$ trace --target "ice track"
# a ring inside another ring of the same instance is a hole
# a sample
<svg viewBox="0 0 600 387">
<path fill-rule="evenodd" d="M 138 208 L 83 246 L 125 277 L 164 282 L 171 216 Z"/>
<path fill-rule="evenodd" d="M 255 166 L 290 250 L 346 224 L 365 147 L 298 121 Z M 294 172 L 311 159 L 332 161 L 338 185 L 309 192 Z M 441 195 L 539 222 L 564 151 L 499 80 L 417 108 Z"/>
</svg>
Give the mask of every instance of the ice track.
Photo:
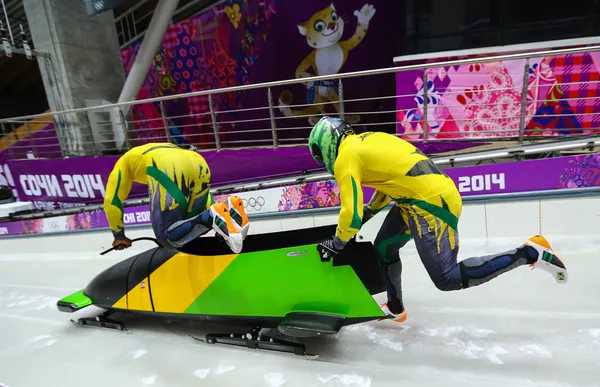
<svg viewBox="0 0 600 387">
<path fill-rule="evenodd" d="M 404 294 L 409 317 L 404 325 L 387 322 L 369 323 L 345 328 L 335 337 L 306 341 L 309 350 L 320 353 L 320 358 L 314 361 L 233 347 L 214 346 L 193 341 L 189 336 L 222 330 L 209 325 L 131 318 L 123 319 L 131 333 L 76 327 L 69 322 L 70 318 L 94 315 L 97 309 L 83 311 L 74 315 L 57 312 L 56 301 L 65 295 L 84 286 L 100 271 L 116 262 L 115 258 L 74 261 L 20 261 L 0 262 L 0 386 L 20 387 L 121 386 L 256 386 L 274 387 L 287 386 L 474 386 L 600 386 L 600 261 L 597 253 L 563 254 L 570 271 L 570 283 L 560 286 L 547 273 L 523 267 L 476 288 L 452 293 L 439 292 L 432 284 L 417 257 L 404 257 Z"/>
</svg>

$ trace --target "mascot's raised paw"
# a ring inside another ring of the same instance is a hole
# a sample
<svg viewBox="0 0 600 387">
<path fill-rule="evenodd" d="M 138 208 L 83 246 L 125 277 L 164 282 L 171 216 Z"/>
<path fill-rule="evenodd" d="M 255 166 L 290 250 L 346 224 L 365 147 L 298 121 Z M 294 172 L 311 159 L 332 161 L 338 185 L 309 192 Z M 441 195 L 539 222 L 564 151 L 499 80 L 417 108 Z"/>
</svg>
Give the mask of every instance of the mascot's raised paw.
<svg viewBox="0 0 600 387">
<path fill-rule="evenodd" d="M 354 14 L 358 19 L 359 24 L 368 24 L 374 15 L 376 11 L 373 5 L 365 4 L 361 9 L 360 11 L 356 10 Z"/>
</svg>

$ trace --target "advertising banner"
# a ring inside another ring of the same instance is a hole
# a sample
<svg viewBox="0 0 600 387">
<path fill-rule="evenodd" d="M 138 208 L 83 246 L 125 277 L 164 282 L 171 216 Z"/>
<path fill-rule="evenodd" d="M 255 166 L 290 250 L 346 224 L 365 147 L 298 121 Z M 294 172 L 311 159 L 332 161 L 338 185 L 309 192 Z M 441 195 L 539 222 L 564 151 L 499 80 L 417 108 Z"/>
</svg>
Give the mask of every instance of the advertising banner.
<svg viewBox="0 0 600 387">
<path fill-rule="evenodd" d="M 4 182 L 14 188 L 20 201 L 30 201 L 39 209 L 49 210 L 91 204 L 98 204 L 103 202 L 108 177 L 118 159 L 118 156 L 91 157 L 52 159 L 32 159 L 10 160 L 0 167 L 0 185 Z M 211 185 L 215 187 L 264 178 L 276 178 L 288 176 L 306 170 L 317 170 L 323 168 L 312 159 L 307 147 L 287 147 L 275 149 L 256 149 L 209 151 L 201 152 L 211 169 Z M 146 198 L 148 194 L 147 186 L 134 182 L 129 199 Z"/>
<path fill-rule="evenodd" d="M 489 194 L 555 190 L 556 189 L 574 189 L 600 186 L 600 154 L 593 154 L 559 158 L 447 169 L 445 171 L 455 182 L 463 197 Z M 334 207 L 340 205 L 339 186 L 333 181 L 322 181 L 241 193 L 237 194 L 243 198 L 247 214 L 283 212 L 304 209 Z M 103 211 L 84 213 L 58 217 L 6 223 L 0 223 L 0 235 L 16 235 L 107 228 L 108 224 Z M 148 206 L 125 208 L 124 220 L 126 225 L 146 225 L 151 223 Z M 364 187 L 364 202 L 368 202 L 374 190 Z M 214 197 L 218 201 L 225 200 L 226 194 Z M 79 187 L 87 187 L 85 177 Z M 93 189 L 92 180 L 88 178 Z M 95 194 L 101 192 L 96 189 Z"/>
<path fill-rule="evenodd" d="M 592 133 L 600 120 L 597 101 L 600 89 L 594 80 L 598 78 L 600 56 L 594 52 L 568 55 L 533 58 L 528 59 L 528 73 L 524 73 L 526 59 L 438 67 L 427 69 L 427 78 L 423 69 L 396 73 L 396 88 L 397 132 L 407 139 L 422 139 L 426 117 L 428 139 L 484 139 L 502 136 L 519 137 L 523 86 L 527 87 L 525 114 L 525 134 L 531 136 L 568 136 Z M 441 57 L 427 61 L 431 62 L 463 58 Z M 426 111 L 423 103 L 428 100 Z M 583 80 L 575 84 L 575 80 Z"/>
<path fill-rule="evenodd" d="M 13 188 L 19 200 L 32 202 L 39 209 L 49 210 L 101 203 L 105 195 L 105 189 L 108 178 L 119 156 L 90 157 L 45 159 L 29 159 L 7 160 L 4 164 L 0 163 L 0 184 L 8 185 Z M 201 152 L 211 170 L 211 185 L 215 187 L 252 181 L 297 175 L 303 171 L 324 170 L 322 166 L 314 162 L 307 146 L 297 146 L 272 149 L 247 149 L 208 151 Z M 147 198 L 147 187 L 134 182 L 129 199 Z M 452 144 L 438 144 L 434 150 L 450 151 L 456 149 Z M 416 144 L 425 153 L 432 150 L 427 144 Z"/>
<path fill-rule="evenodd" d="M 447 168 L 443 171 L 453 180 L 462 196 L 471 196 L 504 193 L 512 193 L 532 191 L 541 191 L 568 188 L 579 188 L 600 186 L 600 154 L 588 155 L 487 165 L 473 166 L 454 168 Z M 335 206 L 339 205 L 339 187 L 332 181 L 327 181 L 285 187 L 279 208 L 280 211 Z M 369 202 L 373 189 L 364 188 L 365 202 Z"/>
</svg>

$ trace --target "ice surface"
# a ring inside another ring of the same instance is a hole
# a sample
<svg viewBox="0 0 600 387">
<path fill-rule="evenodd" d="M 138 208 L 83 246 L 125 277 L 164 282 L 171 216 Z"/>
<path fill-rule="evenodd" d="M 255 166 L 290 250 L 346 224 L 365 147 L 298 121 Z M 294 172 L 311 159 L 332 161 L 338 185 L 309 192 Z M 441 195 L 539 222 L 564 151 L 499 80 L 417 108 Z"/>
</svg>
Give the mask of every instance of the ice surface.
<svg viewBox="0 0 600 387">
<path fill-rule="evenodd" d="M 595 253 L 567 254 L 563 255 L 570 271 L 570 283 L 559 286 L 547 273 L 522 267 L 479 287 L 451 293 L 440 292 L 434 287 L 417 257 L 404 257 L 403 288 L 408 315 L 407 323 L 375 322 L 346 327 L 337 336 L 306 340 L 309 349 L 320 354 L 320 359 L 311 361 L 296 357 L 232 347 L 214 346 L 191 340 L 190 334 L 200 335 L 216 330 L 215 326 L 133 317 L 122 319 L 132 331 L 128 333 L 72 326 L 69 319 L 95 315 L 97 309 L 90 308 L 73 315 L 57 312 L 56 300 L 85 286 L 97 273 L 116 262 L 114 258 L 73 261 L 20 261 L 0 262 L 0 386 L 22 387 L 53 386 L 229 386 L 260 387 L 315 386 L 368 387 L 405 385 L 410 386 L 599 386 L 600 338 L 600 257 Z"/>
</svg>

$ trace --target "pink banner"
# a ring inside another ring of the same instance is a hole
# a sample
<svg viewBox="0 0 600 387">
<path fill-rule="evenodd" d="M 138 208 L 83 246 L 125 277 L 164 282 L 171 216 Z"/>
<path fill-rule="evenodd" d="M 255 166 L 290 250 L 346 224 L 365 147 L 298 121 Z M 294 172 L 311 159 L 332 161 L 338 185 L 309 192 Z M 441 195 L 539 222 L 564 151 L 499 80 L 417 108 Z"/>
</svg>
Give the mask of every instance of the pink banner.
<svg viewBox="0 0 600 387">
<path fill-rule="evenodd" d="M 526 60 L 497 61 L 479 64 L 468 64 L 427 69 L 427 84 L 425 84 L 423 70 L 396 73 L 396 91 L 399 96 L 396 100 L 397 114 L 397 133 L 401 133 L 405 139 L 422 139 L 424 123 L 424 91 L 427 90 L 427 127 L 429 139 L 452 139 L 467 138 L 518 137 L 519 133 L 524 80 L 524 75 L 527 89 L 525 115 L 525 136 L 564 136 L 576 134 L 587 134 L 600 125 L 600 113 L 598 101 L 600 96 L 600 53 L 584 53 L 579 54 L 529 59 L 529 68 L 525 75 Z M 439 58 L 430 61 L 450 60 L 458 58 Z"/>
</svg>

